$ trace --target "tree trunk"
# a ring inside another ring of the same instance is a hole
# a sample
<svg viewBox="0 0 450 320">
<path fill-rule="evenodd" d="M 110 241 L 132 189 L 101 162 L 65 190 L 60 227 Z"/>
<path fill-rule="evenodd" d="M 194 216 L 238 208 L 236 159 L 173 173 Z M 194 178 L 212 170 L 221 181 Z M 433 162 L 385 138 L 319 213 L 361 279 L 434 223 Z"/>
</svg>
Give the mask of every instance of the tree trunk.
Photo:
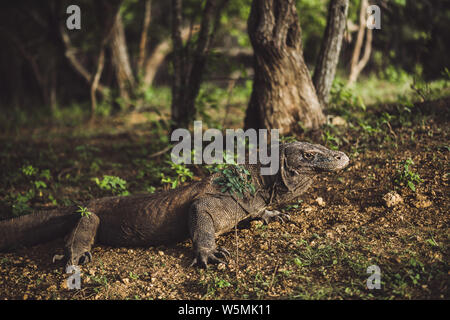
<svg viewBox="0 0 450 320">
<path fill-rule="evenodd" d="M 331 0 L 329 6 L 328 13 L 327 24 L 322 43 L 321 48 L 314 72 L 313 81 L 319 100 L 324 108 L 328 104 L 330 91 L 335 75 L 338 62 L 344 33 L 345 29 L 348 9 L 348 0 Z"/>
<path fill-rule="evenodd" d="M 172 0 L 172 26 L 173 54 L 173 68 L 172 93 L 171 118 L 173 122 L 172 127 L 175 128 L 183 122 L 183 117 L 187 118 L 188 114 L 187 110 L 182 107 L 183 91 L 184 86 L 183 79 L 184 68 L 183 61 L 183 44 L 181 36 L 182 14 L 182 0 Z"/>
<path fill-rule="evenodd" d="M 351 61 L 349 81 L 348 84 L 354 83 L 357 79 L 360 73 L 365 66 L 369 60 L 371 52 L 372 40 L 372 29 L 366 28 L 366 13 L 368 5 L 368 0 L 361 0 L 361 4 L 359 22 L 359 28 L 355 45 Z M 360 55 L 363 43 L 365 33 L 366 33 L 365 40 L 364 54 L 360 60 Z"/>
<path fill-rule="evenodd" d="M 117 82 L 119 89 L 120 96 L 124 99 L 127 106 L 133 91 L 135 81 L 131 67 L 127 47 L 122 19 L 120 14 L 117 14 L 115 23 L 112 29 L 111 39 L 110 44 L 112 55 L 112 61 L 114 68 Z"/>
<path fill-rule="evenodd" d="M 196 115 L 195 101 L 199 91 L 210 47 L 219 25 L 220 25 L 220 14 L 222 10 L 228 2 L 228 0 L 207 0 L 203 9 L 202 18 L 199 34 L 194 53 L 191 59 L 190 59 L 188 50 L 184 50 L 182 39 L 182 13 L 182 0 L 172 0 L 172 25 L 173 57 L 174 75 L 172 89 L 172 107 L 171 111 L 172 125 L 172 129 L 182 127 L 187 128 Z"/>
<path fill-rule="evenodd" d="M 161 41 L 156 47 L 151 54 L 146 60 L 144 64 L 143 81 L 144 87 L 150 87 L 152 84 L 158 70 L 161 65 L 164 61 L 167 56 L 170 52 L 172 48 L 172 43 L 170 38 Z M 185 27 L 181 29 L 181 37 L 183 41 L 187 40 L 190 33 L 189 28 Z"/>
<path fill-rule="evenodd" d="M 113 33 L 120 14 L 120 7 L 122 0 L 106 2 L 106 1 L 97 2 L 97 8 L 96 12 L 98 16 L 101 25 L 100 29 L 101 37 L 99 38 L 100 44 L 95 73 L 91 75 L 90 84 L 91 110 L 91 122 L 94 120 L 97 103 L 96 94 L 104 67 L 106 47 Z"/>
<path fill-rule="evenodd" d="M 92 79 L 90 88 L 91 106 L 91 119 L 94 119 L 97 106 L 97 101 L 96 94 L 101 76 L 104 67 L 105 47 L 103 44 L 100 49 L 97 61 L 97 67 Z"/>
<path fill-rule="evenodd" d="M 151 0 L 146 0 L 145 4 L 144 17 L 143 25 L 140 42 L 139 47 L 139 55 L 137 65 L 137 70 L 138 74 L 142 74 L 143 72 L 143 68 L 144 62 L 146 58 L 146 54 L 147 50 L 146 51 L 147 43 L 147 35 L 151 17 Z"/>
<path fill-rule="evenodd" d="M 294 132 L 299 128 L 299 121 L 304 128 L 317 129 L 326 121 L 323 113 L 307 67 L 304 61 L 301 43 L 300 25 L 295 5 L 295 0 L 253 0 L 248 23 L 248 31 L 254 51 L 254 64 L 255 74 L 252 93 L 246 114 L 245 123 L 245 128 L 266 129 L 279 129 L 282 135 Z"/>
<path fill-rule="evenodd" d="M 87 69 L 76 56 L 77 51 L 76 47 L 71 44 L 70 38 L 68 34 L 65 29 L 66 29 L 65 25 L 61 24 L 59 30 L 60 28 L 60 33 L 61 39 L 64 45 L 65 55 L 69 62 L 71 66 L 86 82 L 90 86 L 93 77 L 92 73 L 87 70 Z M 103 84 L 98 83 L 97 91 L 104 95 L 107 88 L 102 85 Z"/>
</svg>

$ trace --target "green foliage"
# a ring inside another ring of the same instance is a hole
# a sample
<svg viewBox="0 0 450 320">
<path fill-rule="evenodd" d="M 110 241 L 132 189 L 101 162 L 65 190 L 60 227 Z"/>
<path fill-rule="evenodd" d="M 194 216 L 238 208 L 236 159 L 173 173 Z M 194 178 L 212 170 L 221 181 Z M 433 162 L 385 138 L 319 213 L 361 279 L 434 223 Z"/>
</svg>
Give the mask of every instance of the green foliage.
<svg viewBox="0 0 450 320">
<path fill-rule="evenodd" d="M 7 197 L 11 200 L 12 204 L 12 209 L 13 215 L 18 216 L 27 214 L 32 212 L 31 203 L 39 198 L 44 197 L 44 191 L 48 195 L 48 199 L 55 205 L 56 201 L 52 195 L 47 191 L 48 187 L 48 183 L 51 179 L 51 174 L 49 169 L 40 170 L 32 165 L 25 165 L 20 168 L 19 177 L 26 180 L 30 184 L 30 188 L 26 192 L 12 193 Z M 42 180 L 43 178 L 47 183 Z"/>
<path fill-rule="evenodd" d="M 410 76 L 407 72 L 400 68 L 396 67 L 393 65 L 389 65 L 379 74 L 380 78 L 385 80 L 391 83 L 404 83 L 410 80 Z"/>
<path fill-rule="evenodd" d="M 32 176 L 34 175 L 39 171 L 31 165 L 27 165 L 29 166 L 23 166 L 21 169 L 22 173 L 27 176 Z"/>
<path fill-rule="evenodd" d="M 88 217 L 93 213 L 89 211 L 88 212 L 88 207 L 78 206 L 78 210 L 75 212 L 80 213 L 80 215 L 83 217 Z"/>
<path fill-rule="evenodd" d="M 289 204 L 284 207 L 283 210 L 285 211 L 289 211 L 293 209 L 298 209 L 300 208 L 300 204 L 304 201 L 300 199 L 295 203 Z"/>
<path fill-rule="evenodd" d="M 196 106 L 198 114 L 208 127 L 221 129 L 221 124 L 212 117 L 211 116 L 211 111 L 217 111 L 222 100 L 224 100 L 226 96 L 226 91 L 218 87 L 202 86 L 197 97 L 196 102 Z"/>
<path fill-rule="evenodd" d="M 90 160 L 93 157 L 94 153 L 98 153 L 99 151 L 100 150 L 96 147 L 89 145 L 78 145 L 80 146 L 76 146 L 74 150 L 80 159 L 86 161 Z"/>
<path fill-rule="evenodd" d="M 185 182 L 193 177 L 193 173 L 186 166 L 182 164 L 176 164 L 171 161 L 166 161 L 166 163 L 170 165 L 171 173 L 176 175 L 172 176 L 166 176 L 162 171 L 160 174 L 161 179 L 161 183 L 169 185 L 171 189 L 173 189 Z"/>
<path fill-rule="evenodd" d="M 221 17 L 221 22 L 222 26 L 226 31 L 228 33 L 235 38 L 238 44 L 242 47 L 249 47 L 251 46 L 246 27 L 245 23 L 249 17 L 251 5 L 251 0 L 244 0 L 240 1 L 230 1 L 226 7 Z"/>
<path fill-rule="evenodd" d="M 322 138 L 326 146 L 333 150 L 338 150 L 341 143 L 341 142 L 340 138 L 334 135 L 333 134 L 329 128 L 323 130 Z"/>
<path fill-rule="evenodd" d="M 317 53 L 319 52 L 321 40 L 323 36 L 326 25 L 327 13 L 327 0 L 297 0 L 296 5 L 299 16 L 302 33 L 302 39 L 305 59 L 307 63 L 315 63 Z"/>
<path fill-rule="evenodd" d="M 13 198 L 14 204 L 12 205 L 12 209 L 13 215 L 17 216 L 24 215 L 30 213 L 31 213 L 32 210 L 29 204 L 30 201 L 35 197 L 35 193 L 33 189 L 29 189 L 25 194 L 12 194 L 11 197 Z"/>
<path fill-rule="evenodd" d="M 252 182 L 252 178 L 250 173 L 245 167 L 238 165 L 228 165 L 222 169 L 219 169 L 221 176 L 213 181 L 221 187 L 221 192 L 223 193 L 227 192 L 231 194 L 236 194 L 243 199 L 245 193 L 249 192 L 253 195 L 255 192 L 255 187 Z"/>
<path fill-rule="evenodd" d="M 414 164 L 411 158 L 408 158 L 400 163 L 399 167 L 397 170 L 397 174 L 395 178 L 394 182 L 399 185 L 407 185 L 411 190 L 415 192 L 416 190 L 415 184 L 423 182 L 423 181 L 418 174 L 412 171 L 411 172 L 410 166 Z"/>
<path fill-rule="evenodd" d="M 127 182 L 119 177 L 116 176 L 104 175 L 102 179 L 97 178 L 97 177 L 93 179 L 98 186 L 103 190 L 111 191 L 114 195 L 119 195 L 124 196 L 129 195 L 129 193 L 127 189 Z"/>
<path fill-rule="evenodd" d="M 365 111 L 366 107 L 361 96 L 355 94 L 355 91 L 345 85 L 345 84 L 340 78 L 336 78 L 333 83 L 330 92 L 330 105 L 332 110 L 336 110 L 345 115 L 354 111 Z"/>
</svg>

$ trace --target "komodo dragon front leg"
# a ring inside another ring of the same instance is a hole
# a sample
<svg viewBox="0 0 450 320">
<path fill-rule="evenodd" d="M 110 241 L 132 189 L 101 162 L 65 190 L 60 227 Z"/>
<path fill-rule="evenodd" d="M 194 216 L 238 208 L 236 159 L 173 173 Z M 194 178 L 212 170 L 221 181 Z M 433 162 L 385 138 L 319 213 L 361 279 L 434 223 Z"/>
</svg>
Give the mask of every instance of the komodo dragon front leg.
<svg viewBox="0 0 450 320">
<path fill-rule="evenodd" d="M 89 215 L 80 217 L 71 233 L 65 239 L 64 256 L 55 256 L 53 260 L 59 260 L 65 258 L 67 266 L 74 265 L 81 265 L 92 261 L 91 248 L 94 243 L 100 221 L 99 217 L 95 213 L 90 213 Z"/>
<path fill-rule="evenodd" d="M 190 266 L 197 265 L 202 268 L 206 268 L 208 263 L 225 263 L 230 254 L 225 248 L 216 248 L 215 236 L 227 231 L 237 224 L 241 220 L 241 216 L 246 214 L 239 208 L 237 204 L 231 205 L 231 198 L 224 199 L 211 196 L 195 200 L 189 209 L 189 220 L 188 222 L 190 235 L 192 240 L 194 253 L 194 259 Z M 230 201 L 230 206 L 227 207 L 224 202 Z"/>
<path fill-rule="evenodd" d="M 225 263 L 230 255 L 228 251 L 224 248 L 216 248 L 215 236 L 229 231 L 241 221 L 250 218 L 259 218 L 263 220 L 267 223 L 271 220 L 279 220 L 282 222 L 290 217 L 277 211 L 271 211 L 265 210 L 266 205 L 263 201 L 257 199 L 252 201 L 251 205 L 243 199 L 238 199 L 234 197 L 225 195 L 211 195 L 194 201 L 190 208 L 189 225 L 189 229 L 193 245 L 194 255 L 194 259 L 191 265 L 197 265 L 200 267 L 206 267 L 208 263 Z"/>
</svg>

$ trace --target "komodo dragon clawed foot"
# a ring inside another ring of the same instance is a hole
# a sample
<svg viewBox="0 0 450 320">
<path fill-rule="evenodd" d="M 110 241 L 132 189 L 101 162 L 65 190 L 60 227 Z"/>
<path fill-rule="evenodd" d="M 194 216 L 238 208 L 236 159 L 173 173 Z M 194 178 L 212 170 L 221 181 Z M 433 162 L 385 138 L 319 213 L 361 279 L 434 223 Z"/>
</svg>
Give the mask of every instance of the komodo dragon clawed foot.
<svg viewBox="0 0 450 320">
<path fill-rule="evenodd" d="M 66 264 L 69 265 L 83 265 L 92 262 L 93 258 L 92 259 L 92 254 L 88 251 L 87 251 L 75 257 L 73 256 L 70 258 L 66 258 Z M 54 264 L 57 261 L 63 260 L 67 256 L 63 255 L 61 255 L 55 254 L 57 255 L 54 255 L 52 260 Z"/>
<path fill-rule="evenodd" d="M 216 249 L 204 248 L 200 248 L 196 254 L 196 256 L 193 260 L 190 266 L 197 266 L 201 268 L 206 268 L 208 263 L 208 262 L 213 263 L 223 263 L 227 265 L 230 254 L 225 248 L 220 247 Z"/>
<path fill-rule="evenodd" d="M 92 262 L 92 254 L 88 251 L 87 251 L 83 253 L 70 259 L 69 258 L 67 264 L 83 265 Z"/>
<path fill-rule="evenodd" d="M 282 213 L 276 210 L 271 211 L 269 210 L 265 210 L 264 214 L 260 217 L 264 222 L 266 224 L 267 224 L 271 221 L 276 220 L 280 222 L 281 223 L 283 223 L 290 220 L 290 216 L 288 214 Z"/>
</svg>

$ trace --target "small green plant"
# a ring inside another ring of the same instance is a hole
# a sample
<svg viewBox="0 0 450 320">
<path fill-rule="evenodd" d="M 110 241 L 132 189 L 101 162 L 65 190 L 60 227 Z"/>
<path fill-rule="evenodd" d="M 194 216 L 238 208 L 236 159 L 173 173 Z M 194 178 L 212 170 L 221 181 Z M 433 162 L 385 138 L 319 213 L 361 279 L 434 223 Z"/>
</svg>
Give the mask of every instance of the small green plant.
<svg viewBox="0 0 450 320">
<path fill-rule="evenodd" d="M 132 280 L 136 280 L 139 279 L 139 275 L 134 273 L 130 271 L 129 274 L 129 275 Z"/>
<path fill-rule="evenodd" d="M 96 178 L 93 179 L 98 186 L 103 190 L 111 191 L 114 195 L 119 195 L 124 196 L 129 195 L 129 193 L 126 186 L 127 182 L 119 177 L 116 176 L 104 175 L 102 179 Z"/>
<path fill-rule="evenodd" d="M 199 282 L 204 286 L 206 286 L 206 292 L 205 297 L 212 297 L 221 289 L 232 286 L 230 282 L 224 279 L 220 278 L 215 275 L 211 274 L 209 274 L 208 279 L 202 280 Z"/>
<path fill-rule="evenodd" d="M 433 91 L 429 83 L 424 80 L 423 79 L 420 75 L 413 77 L 413 82 L 411 85 L 411 89 L 420 97 L 422 101 L 427 101 L 432 99 Z"/>
<path fill-rule="evenodd" d="M 224 279 L 222 279 L 218 277 L 216 277 L 215 280 L 215 286 L 218 288 L 223 288 L 231 286 L 230 282 Z"/>
<path fill-rule="evenodd" d="M 243 198 L 244 194 L 248 192 L 254 195 L 255 191 L 255 187 L 252 182 L 252 178 L 250 173 L 245 167 L 238 165 L 229 165 L 222 170 L 221 171 L 222 176 L 214 180 L 214 183 L 218 184 L 221 188 L 222 193 L 228 192 L 231 194 L 236 193 L 239 197 Z"/>
<path fill-rule="evenodd" d="M 349 112 L 349 108 L 359 111 L 366 111 L 366 106 L 361 97 L 354 93 L 355 92 L 345 85 L 345 84 L 342 80 L 336 79 L 333 83 L 330 93 L 330 103 L 331 107 L 343 115 L 351 116 L 351 112 Z"/>
<path fill-rule="evenodd" d="M 397 174 L 394 180 L 396 184 L 401 185 L 407 185 L 411 190 L 415 192 L 416 190 L 415 184 L 423 182 L 423 181 L 418 174 L 411 171 L 410 166 L 414 164 L 411 158 L 408 158 L 400 163 L 399 167 L 397 170 Z"/>
<path fill-rule="evenodd" d="M 13 215 L 17 216 L 24 215 L 30 213 L 31 213 L 32 209 L 29 205 L 30 200 L 31 200 L 35 197 L 35 193 L 33 189 L 29 189 L 25 194 L 12 194 L 11 197 L 12 198 L 14 202 L 12 206 L 12 211 Z"/>
<path fill-rule="evenodd" d="M 26 192 L 22 193 L 11 193 L 9 196 L 13 203 L 12 206 L 12 211 L 15 216 L 25 215 L 31 212 L 30 202 L 38 197 L 43 197 L 44 194 L 43 191 L 48 188 L 48 184 L 40 179 L 46 180 L 47 182 L 51 180 L 51 174 L 49 169 L 41 170 L 41 171 L 31 165 L 25 165 L 21 167 L 20 172 L 23 176 L 29 182 L 31 186 Z M 51 194 L 47 196 L 54 205 L 56 202 Z"/>
<path fill-rule="evenodd" d="M 100 293 L 102 289 L 103 289 L 107 290 L 109 286 L 108 280 L 106 276 L 105 275 L 101 275 L 99 276 L 88 276 L 93 282 L 93 283 L 97 285 L 98 286 L 94 287 L 94 292 L 98 294 Z"/>
<path fill-rule="evenodd" d="M 293 209 L 297 209 L 301 206 L 299 205 L 304 201 L 300 199 L 295 203 L 286 205 L 283 209 L 283 210 L 288 211 L 292 210 Z"/>
<path fill-rule="evenodd" d="M 87 210 L 89 209 L 86 207 L 78 206 L 78 210 L 76 211 L 78 214 L 79 212 L 82 217 L 88 217 L 93 213 Z"/>
<path fill-rule="evenodd" d="M 326 129 L 325 128 L 322 138 L 326 146 L 333 150 L 338 150 L 339 148 L 340 143 L 340 139 L 333 134 L 330 130 Z"/>
<path fill-rule="evenodd" d="M 28 166 L 24 166 L 21 168 L 21 172 L 26 176 L 31 176 L 35 175 L 38 171 L 39 170 L 35 168 L 31 165 L 26 165 Z"/>
<path fill-rule="evenodd" d="M 171 176 L 167 176 L 163 173 L 161 171 L 160 175 L 161 179 L 161 183 L 167 184 L 170 185 L 170 188 L 173 189 L 185 182 L 193 177 L 193 174 L 185 165 L 173 163 L 172 161 L 167 161 L 168 164 L 170 164 L 172 172 L 174 171 L 176 176 L 175 177 Z"/>
<path fill-rule="evenodd" d="M 379 131 L 378 128 L 374 127 L 371 125 L 366 121 L 360 120 L 358 123 L 359 125 L 367 135 L 371 136 Z"/>
<path fill-rule="evenodd" d="M 211 174 L 216 173 L 220 173 L 230 165 L 237 165 L 236 158 L 236 154 L 228 153 L 225 151 L 223 151 L 223 161 L 220 163 L 216 163 L 204 166 L 208 171 Z"/>
</svg>

